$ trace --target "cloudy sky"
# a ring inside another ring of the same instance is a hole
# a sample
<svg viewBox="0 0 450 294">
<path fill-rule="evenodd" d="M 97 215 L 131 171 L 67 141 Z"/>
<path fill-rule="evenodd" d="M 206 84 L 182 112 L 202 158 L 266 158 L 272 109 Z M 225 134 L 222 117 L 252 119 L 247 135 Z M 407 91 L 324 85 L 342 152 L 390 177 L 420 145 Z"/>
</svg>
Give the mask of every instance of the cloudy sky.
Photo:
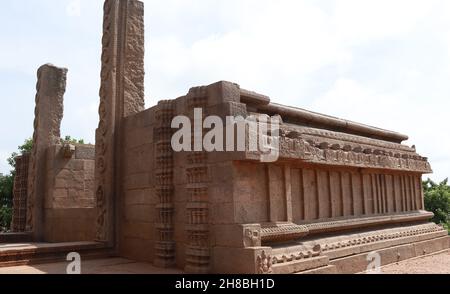
<svg viewBox="0 0 450 294">
<path fill-rule="evenodd" d="M 448 132 L 450 117 L 450 1 L 444 0 L 146 0 L 146 106 L 150 107 L 161 99 L 174 98 L 186 93 L 191 86 L 208 84 L 220 80 L 227 80 L 239 83 L 242 87 L 269 95 L 274 102 L 296 106 L 409 134 L 411 140 L 405 143 L 417 146 L 419 153 L 429 157 L 435 172 L 433 179 L 440 180 L 450 176 L 450 137 Z M 98 119 L 97 115 L 101 47 L 102 0 L 3 0 L 0 15 L 0 172 L 9 172 L 6 159 L 26 137 L 32 137 L 32 129 L 36 76 L 36 68 L 48 62 L 69 68 L 62 133 L 93 142 Z"/>
</svg>

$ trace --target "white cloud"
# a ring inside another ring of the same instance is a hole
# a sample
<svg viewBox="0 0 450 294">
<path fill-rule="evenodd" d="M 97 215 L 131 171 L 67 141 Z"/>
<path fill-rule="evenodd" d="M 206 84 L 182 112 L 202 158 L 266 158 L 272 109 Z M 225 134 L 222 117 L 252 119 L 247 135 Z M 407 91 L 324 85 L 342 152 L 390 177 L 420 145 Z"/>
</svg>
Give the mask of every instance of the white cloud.
<svg viewBox="0 0 450 294">
<path fill-rule="evenodd" d="M 244 4 L 237 10 L 229 9 L 231 21 L 236 24 L 228 30 L 217 32 L 212 31 L 198 39 L 187 41 L 183 37 L 170 34 L 156 38 L 151 38 L 147 43 L 148 53 L 147 72 L 162 74 L 164 79 L 157 78 L 157 82 L 149 78 L 152 89 L 149 93 L 154 97 L 176 96 L 184 93 L 190 86 L 208 83 L 223 79 L 235 81 L 246 87 L 259 89 L 276 95 L 286 87 L 296 88 L 300 78 L 325 66 L 340 58 L 330 20 L 322 10 L 304 1 L 238 1 Z M 184 80 L 184 89 L 166 86 L 174 80 Z M 236 7 L 232 4 L 237 1 L 231 1 L 231 7 Z M 208 11 L 214 14 L 216 10 Z M 194 17 L 191 22 L 196 23 Z"/>
<path fill-rule="evenodd" d="M 341 41 L 355 45 L 361 42 L 373 41 L 373 40 L 398 37 L 413 32 L 416 26 L 427 18 L 432 17 L 431 13 L 436 12 L 435 7 L 443 1 L 428 0 L 430 1 L 416 0 L 368 0 L 364 1 L 358 0 L 336 0 L 336 9 L 335 20 L 338 34 Z"/>
</svg>

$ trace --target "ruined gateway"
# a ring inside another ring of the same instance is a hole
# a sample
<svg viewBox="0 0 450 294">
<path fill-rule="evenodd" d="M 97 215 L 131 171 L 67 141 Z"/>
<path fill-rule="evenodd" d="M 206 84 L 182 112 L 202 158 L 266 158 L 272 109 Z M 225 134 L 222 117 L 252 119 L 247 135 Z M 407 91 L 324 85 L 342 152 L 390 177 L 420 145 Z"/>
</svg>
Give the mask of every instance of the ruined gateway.
<svg viewBox="0 0 450 294">
<path fill-rule="evenodd" d="M 432 172 L 427 159 L 417 154 L 415 149 L 401 143 L 409 138 L 405 135 L 291 107 L 275 104 L 266 96 L 242 89 L 236 83 L 224 82 L 190 89 L 187 95 L 173 100 L 162 101 L 150 109 L 144 110 L 144 42 L 143 3 L 136 0 L 106 0 L 104 7 L 104 26 L 99 117 L 95 146 L 61 143 L 59 132 L 67 70 L 44 64 L 38 72 L 34 148 L 29 160 L 28 173 L 24 172 L 20 182 L 27 182 L 27 201 L 25 233 L 7 236 L 3 239 L 28 238 L 35 242 L 54 243 L 53 251 L 40 252 L 36 250 L 0 258 L 0 263 L 18 261 L 27 254 L 30 259 L 77 250 L 83 254 L 102 254 L 149 262 L 159 267 L 175 267 L 190 273 L 355 273 L 365 271 L 368 264 L 367 256 L 375 251 L 380 254 L 383 265 L 448 249 L 449 237 L 444 229 L 430 222 L 432 214 L 424 210 L 421 176 Z M 204 115 L 231 116 L 278 116 L 283 120 L 279 130 L 280 160 L 272 163 L 261 163 L 259 152 L 174 152 L 171 147 L 172 119 L 181 114 L 192 117 L 194 108 L 202 108 Z"/>
</svg>

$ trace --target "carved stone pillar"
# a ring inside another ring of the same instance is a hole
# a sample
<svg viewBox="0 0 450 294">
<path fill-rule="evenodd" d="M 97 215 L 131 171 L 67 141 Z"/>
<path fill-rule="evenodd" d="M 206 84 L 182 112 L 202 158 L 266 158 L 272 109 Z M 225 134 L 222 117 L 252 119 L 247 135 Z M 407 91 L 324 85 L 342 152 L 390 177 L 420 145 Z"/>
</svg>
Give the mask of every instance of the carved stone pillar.
<svg viewBox="0 0 450 294">
<path fill-rule="evenodd" d="M 96 239 L 109 245 L 114 245 L 115 240 L 116 216 L 122 188 L 121 167 L 122 139 L 122 123 L 124 118 L 144 110 L 144 6 L 142 2 L 135 0 L 106 0 L 104 4 L 104 17 L 102 47 L 102 60 L 99 114 L 100 118 L 99 126 L 96 133 L 96 190 L 98 214 Z"/>
<path fill-rule="evenodd" d="M 156 185 L 155 190 L 157 194 L 159 202 L 157 205 L 158 219 L 156 226 L 157 237 L 155 265 L 161 267 L 169 267 L 175 265 L 175 257 L 174 226 L 173 220 L 174 208 L 173 202 L 174 200 L 174 172 L 173 151 L 171 145 L 171 140 L 173 131 L 171 127 L 171 122 L 174 116 L 175 110 L 175 104 L 173 100 L 171 101 L 160 101 L 156 113 L 156 125 L 154 130 L 156 149 L 155 153 L 156 173 Z"/>
<path fill-rule="evenodd" d="M 15 173 L 13 191 L 13 216 L 11 228 L 12 232 L 16 232 L 17 233 L 26 231 L 26 223 L 27 219 L 26 216 L 27 206 L 28 184 L 28 180 L 29 164 L 30 154 L 26 153 L 22 155 L 15 158 Z"/>
<path fill-rule="evenodd" d="M 201 274 L 206 274 L 210 272 L 210 268 L 211 260 L 209 215 L 210 211 L 209 206 L 209 195 L 210 175 L 208 163 L 208 153 L 203 151 L 187 153 L 186 176 L 187 183 L 186 188 L 188 193 L 187 214 L 187 220 L 186 229 L 187 233 L 186 256 L 186 262 L 185 271 L 188 273 Z M 207 88 L 203 87 L 190 89 L 187 99 L 188 112 L 193 114 L 195 110 L 201 109 L 203 114 L 207 116 L 208 98 Z M 196 138 L 202 141 L 203 135 L 194 131 L 193 136 L 193 141 Z M 202 121 L 196 121 L 194 117 L 191 124 L 202 123 Z"/>
<path fill-rule="evenodd" d="M 27 221 L 26 230 L 33 233 L 34 241 L 41 241 L 43 232 L 43 206 L 45 190 L 45 176 L 46 172 L 45 161 L 45 154 L 48 147 L 57 143 L 60 138 L 60 127 L 63 114 L 63 98 L 66 87 L 67 69 L 63 68 L 58 68 L 50 64 L 46 64 L 39 68 L 38 75 L 33 142 L 33 148 L 30 157 L 28 184 L 27 215 Z"/>
</svg>

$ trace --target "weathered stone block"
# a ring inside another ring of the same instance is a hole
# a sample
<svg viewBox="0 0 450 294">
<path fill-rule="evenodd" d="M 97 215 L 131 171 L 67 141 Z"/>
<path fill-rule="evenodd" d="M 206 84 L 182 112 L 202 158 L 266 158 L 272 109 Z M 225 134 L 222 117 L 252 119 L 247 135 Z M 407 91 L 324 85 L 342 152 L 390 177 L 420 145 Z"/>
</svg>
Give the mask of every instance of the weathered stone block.
<svg viewBox="0 0 450 294">
<path fill-rule="evenodd" d="M 225 247 L 213 247 L 213 266 L 212 273 L 229 274 L 258 274 L 259 272 L 257 266 L 257 259 L 258 255 L 261 255 L 263 251 L 270 256 L 272 248 L 268 247 L 261 247 L 257 249 L 250 248 L 248 249 L 240 249 Z"/>
<path fill-rule="evenodd" d="M 261 226 L 259 225 L 243 225 L 234 224 L 230 225 L 215 225 L 213 228 L 214 234 L 215 246 L 222 247 L 244 248 L 251 247 L 261 247 L 261 238 L 260 234 Z"/>
<path fill-rule="evenodd" d="M 156 217 L 154 213 L 155 209 L 155 205 L 126 205 L 124 208 L 124 216 L 126 221 L 131 222 L 152 223 L 156 222 Z"/>
<path fill-rule="evenodd" d="M 136 190 L 130 190 L 126 192 L 124 197 L 125 205 L 156 205 L 158 201 L 154 190 L 152 189 L 138 189 Z"/>
<path fill-rule="evenodd" d="M 124 177 L 124 186 L 125 190 L 138 189 L 143 189 L 150 188 L 151 186 L 150 181 L 151 177 L 149 172 L 143 172 L 145 173 L 134 174 L 130 174 Z"/>
<path fill-rule="evenodd" d="M 95 146 L 91 145 L 77 145 L 75 151 L 75 158 L 78 159 L 82 159 L 95 160 Z"/>
<path fill-rule="evenodd" d="M 212 204 L 211 207 L 212 211 L 211 216 L 211 223 L 214 224 L 231 224 L 235 223 L 235 218 L 234 203 L 222 203 L 220 204 Z"/>
<path fill-rule="evenodd" d="M 222 81 L 211 85 L 207 86 L 208 97 L 208 101 L 210 106 L 227 102 L 231 102 L 240 103 L 240 89 L 238 85 L 230 82 Z"/>
</svg>

